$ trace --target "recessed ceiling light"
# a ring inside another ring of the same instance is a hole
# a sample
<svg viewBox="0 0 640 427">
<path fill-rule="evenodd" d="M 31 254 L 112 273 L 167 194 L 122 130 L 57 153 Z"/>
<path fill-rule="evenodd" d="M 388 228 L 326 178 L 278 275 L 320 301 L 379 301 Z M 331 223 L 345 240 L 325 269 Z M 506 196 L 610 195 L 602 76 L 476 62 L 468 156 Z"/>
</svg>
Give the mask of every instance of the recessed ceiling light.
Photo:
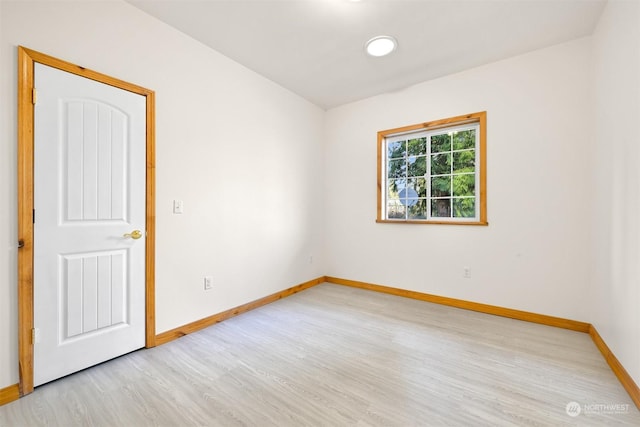
<svg viewBox="0 0 640 427">
<path fill-rule="evenodd" d="M 388 36 L 378 36 L 371 39 L 367 42 L 365 46 L 366 52 L 370 55 L 375 57 L 379 57 L 384 56 L 389 54 L 395 50 L 397 46 L 397 42 L 394 37 Z"/>
</svg>

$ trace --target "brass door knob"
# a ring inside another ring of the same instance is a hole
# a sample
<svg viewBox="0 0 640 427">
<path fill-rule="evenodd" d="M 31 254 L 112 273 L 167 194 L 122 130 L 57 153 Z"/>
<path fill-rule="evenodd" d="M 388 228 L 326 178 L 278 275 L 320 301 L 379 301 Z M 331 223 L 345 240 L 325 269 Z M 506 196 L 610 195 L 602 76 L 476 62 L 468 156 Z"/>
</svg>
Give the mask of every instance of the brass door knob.
<svg viewBox="0 0 640 427">
<path fill-rule="evenodd" d="M 142 232 L 139 230 L 135 230 L 130 233 L 127 233 L 122 236 L 126 238 L 129 237 L 133 239 L 140 239 L 142 236 Z"/>
</svg>

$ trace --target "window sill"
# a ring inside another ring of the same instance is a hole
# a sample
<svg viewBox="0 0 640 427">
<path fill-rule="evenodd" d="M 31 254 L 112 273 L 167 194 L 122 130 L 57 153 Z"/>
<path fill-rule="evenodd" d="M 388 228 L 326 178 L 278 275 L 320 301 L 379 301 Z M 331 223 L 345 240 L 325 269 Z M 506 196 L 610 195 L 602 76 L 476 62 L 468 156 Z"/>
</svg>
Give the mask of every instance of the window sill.
<svg viewBox="0 0 640 427">
<path fill-rule="evenodd" d="M 487 226 L 490 224 L 485 221 L 437 221 L 429 220 L 431 221 L 417 220 L 392 220 L 376 219 L 376 223 L 407 224 L 429 224 L 452 225 L 460 225 L 483 226 Z"/>
</svg>

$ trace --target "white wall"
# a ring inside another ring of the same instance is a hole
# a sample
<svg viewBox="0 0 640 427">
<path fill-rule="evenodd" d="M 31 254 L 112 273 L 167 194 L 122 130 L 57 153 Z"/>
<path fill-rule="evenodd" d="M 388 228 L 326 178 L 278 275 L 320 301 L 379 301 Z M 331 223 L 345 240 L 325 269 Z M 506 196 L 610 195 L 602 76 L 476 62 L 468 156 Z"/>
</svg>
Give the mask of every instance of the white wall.
<svg viewBox="0 0 640 427">
<path fill-rule="evenodd" d="M 640 207 L 638 160 L 640 105 L 640 10 L 637 2 L 610 1 L 594 37 L 570 42 L 337 108 L 325 113 L 305 101 L 122 2 L 0 2 L 0 199 L 7 208 L 0 210 L 0 388 L 17 383 L 16 216 L 16 45 L 20 44 L 155 90 L 157 94 L 157 332 L 161 332 L 325 274 L 592 322 L 636 381 L 640 383 L 640 281 L 637 213 Z M 376 224 L 376 131 L 480 110 L 488 111 L 488 227 Z M 185 215 L 170 214 L 174 197 L 185 201 Z M 201 281 L 203 275 L 214 275 L 215 290 L 204 293 Z M 462 279 L 462 267 L 470 266 L 472 279 Z"/>
<path fill-rule="evenodd" d="M 0 388 L 17 383 L 16 208 L 16 45 L 22 45 L 157 91 L 157 244 L 156 263 L 157 329 L 159 333 L 267 295 L 325 274 L 322 257 L 322 146 L 324 111 L 152 18 L 124 2 L 2 2 L 0 27 L 0 199 L 6 207 L 0 210 Z M 184 200 L 185 214 L 171 215 L 173 198 Z M 214 290 L 203 292 L 202 276 L 214 276 Z M 314 254 L 313 265 L 307 260 Z"/>
<path fill-rule="evenodd" d="M 593 162 L 590 150 L 592 105 L 590 83 L 591 39 L 585 38 L 417 85 L 396 93 L 379 96 L 330 110 L 326 121 L 326 237 L 330 249 L 327 253 L 327 275 L 334 276 L 584 321 L 590 321 L 588 306 L 583 302 L 589 279 L 591 207 L 589 181 Z M 376 131 L 465 114 L 487 110 L 488 214 L 489 226 L 376 224 Z M 471 268 L 471 279 L 463 279 L 464 266 Z"/>
<path fill-rule="evenodd" d="M 9 64 L 15 64 L 10 54 L 4 49 L 5 37 L 2 30 L 6 14 L 3 7 L 4 2 L 0 1 L 0 133 L 0 203 L 2 207 L 0 211 L 0 388 L 17 383 L 17 248 L 17 236 L 16 225 L 17 219 L 16 182 L 16 173 L 17 153 L 15 141 L 16 116 L 15 107 L 15 91 L 7 93 L 5 89 L 10 85 L 11 75 L 15 75 Z"/>
<path fill-rule="evenodd" d="M 592 295 L 594 310 L 590 315 L 590 319 L 605 341 L 636 382 L 640 384 L 640 174 L 640 25 L 640 4 L 636 1 L 610 1 L 604 11 L 594 36 L 595 116 L 595 153 L 597 162 L 593 181 L 595 214 L 594 219 L 594 275 Z"/>
</svg>

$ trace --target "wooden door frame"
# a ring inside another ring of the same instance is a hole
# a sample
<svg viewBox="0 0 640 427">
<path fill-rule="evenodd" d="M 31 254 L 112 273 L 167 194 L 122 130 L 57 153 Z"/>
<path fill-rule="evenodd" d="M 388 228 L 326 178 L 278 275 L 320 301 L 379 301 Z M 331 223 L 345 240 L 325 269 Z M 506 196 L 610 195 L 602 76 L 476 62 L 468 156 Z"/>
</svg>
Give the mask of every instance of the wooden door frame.
<svg viewBox="0 0 640 427">
<path fill-rule="evenodd" d="M 145 310 L 145 344 L 147 348 L 156 346 L 155 325 L 155 93 L 150 90 L 20 46 L 18 50 L 18 214 L 18 326 L 19 364 L 19 387 L 21 396 L 31 393 L 34 388 L 32 331 L 34 327 L 33 314 L 34 278 L 34 229 L 33 225 L 34 191 L 34 65 L 38 63 L 135 93 L 146 97 L 146 211 Z"/>
</svg>

